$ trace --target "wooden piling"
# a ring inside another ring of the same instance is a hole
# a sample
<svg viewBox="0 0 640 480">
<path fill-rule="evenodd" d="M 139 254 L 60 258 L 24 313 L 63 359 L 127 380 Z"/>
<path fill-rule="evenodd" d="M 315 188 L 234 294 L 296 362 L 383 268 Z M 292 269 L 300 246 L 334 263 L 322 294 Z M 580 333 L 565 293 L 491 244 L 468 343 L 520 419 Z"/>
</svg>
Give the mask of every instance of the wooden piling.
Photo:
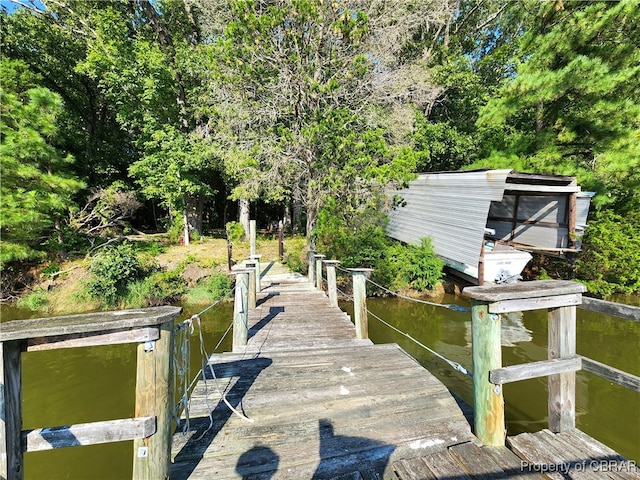
<svg viewBox="0 0 640 480">
<path fill-rule="evenodd" d="M 278 253 L 279 259 L 281 262 L 284 258 L 284 229 L 283 222 L 281 219 L 278 224 Z"/>
<path fill-rule="evenodd" d="M 155 433 L 148 437 L 134 440 L 133 447 L 133 478 L 137 480 L 152 480 L 168 478 L 170 465 L 172 429 L 171 431 L 173 383 L 174 322 L 172 320 L 160 325 L 160 338 L 154 341 L 149 341 L 138 344 L 137 353 L 136 393 L 135 416 L 142 417 L 156 416 Z"/>
<path fill-rule="evenodd" d="M 316 289 L 323 292 L 323 287 L 322 264 L 322 260 L 327 256 L 320 254 L 314 255 L 315 261 L 315 267 L 316 271 L 315 275 L 316 283 Z"/>
<path fill-rule="evenodd" d="M 249 260 L 245 262 L 245 267 L 249 270 L 248 291 L 248 308 L 251 310 L 256 308 L 257 302 L 256 279 L 256 269 L 259 268 L 257 260 Z"/>
<path fill-rule="evenodd" d="M 23 452 L 21 436 L 22 424 L 21 381 L 21 353 L 26 350 L 26 342 L 19 340 L 0 342 L 0 372 L 3 382 L 3 386 L 0 390 L 0 478 L 21 480 L 24 475 Z"/>
<path fill-rule="evenodd" d="M 489 380 L 489 371 L 502 367 L 501 352 L 501 320 L 499 314 L 490 314 L 488 310 L 488 303 L 472 300 L 472 351 L 473 373 L 474 423 L 475 434 L 484 445 L 495 446 L 504 446 L 506 435 L 504 416 L 504 398 L 501 386 L 492 384 Z"/>
<path fill-rule="evenodd" d="M 248 338 L 248 294 L 250 269 L 235 270 L 236 280 L 233 325 L 233 330 L 232 351 L 237 352 L 242 350 L 246 346 Z"/>
<path fill-rule="evenodd" d="M 262 290 L 261 283 L 261 269 L 260 260 L 262 256 L 261 254 L 254 254 L 250 256 L 250 259 L 255 262 L 255 286 L 256 292 L 260 292 Z"/>
<path fill-rule="evenodd" d="M 359 339 L 368 339 L 368 321 L 366 301 L 366 277 L 374 270 L 367 268 L 351 268 L 347 270 L 352 272 L 354 307 L 354 318 L 356 329 L 356 334 Z"/>
<path fill-rule="evenodd" d="M 571 371 L 548 376 L 548 428 L 553 432 L 563 432 L 575 428 L 575 371 Z M 576 356 L 576 306 L 567 306 L 549 309 L 548 314 L 548 360 L 561 359 Z"/>
<path fill-rule="evenodd" d="M 326 265 L 327 279 L 327 292 L 330 304 L 333 307 L 338 307 L 337 294 L 336 267 L 340 262 L 336 260 L 325 260 L 322 262 Z"/>
<path fill-rule="evenodd" d="M 249 228 L 250 232 L 249 231 L 250 241 L 250 255 L 252 256 L 256 254 L 256 220 L 250 220 L 249 224 Z"/>
<path fill-rule="evenodd" d="M 315 257 L 316 251 L 314 250 L 309 250 L 308 253 L 308 276 L 309 282 L 313 285 L 315 285 L 315 260 L 314 255 Z"/>
</svg>

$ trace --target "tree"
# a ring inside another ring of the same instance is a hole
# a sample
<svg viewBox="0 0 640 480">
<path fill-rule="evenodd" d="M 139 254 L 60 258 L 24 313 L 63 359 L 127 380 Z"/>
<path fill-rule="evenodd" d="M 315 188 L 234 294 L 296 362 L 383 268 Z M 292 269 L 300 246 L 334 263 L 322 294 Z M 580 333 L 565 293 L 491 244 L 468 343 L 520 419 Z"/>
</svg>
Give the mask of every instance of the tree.
<svg viewBox="0 0 640 480">
<path fill-rule="evenodd" d="M 47 232 L 60 227 L 60 221 L 66 217 L 68 208 L 72 205 L 73 195 L 84 187 L 82 183 L 70 173 L 74 158 L 56 148 L 57 118 L 63 110 L 62 98 L 45 88 L 36 86 L 36 77 L 23 62 L 1 59 L 0 72 L 3 80 L 0 92 L 1 117 L 0 126 L 1 143 L 0 148 L 0 158 L 2 170 L 2 181 L 0 187 L 0 228 L 2 235 L 2 253 L 0 257 L 0 268 L 12 261 L 42 258 L 43 253 L 38 250 L 47 237 Z"/>
<path fill-rule="evenodd" d="M 598 205 L 610 204 L 620 212 L 638 210 L 640 206 L 640 176 L 638 167 L 640 163 L 640 91 L 638 87 L 640 76 L 640 13 L 635 2 L 587 2 L 557 1 L 545 3 L 532 2 L 526 4 L 531 23 L 520 43 L 520 63 L 515 76 L 509 79 L 500 90 L 498 96 L 483 107 L 478 123 L 479 128 L 502 137 L 502 145 L 494 145 L 494 150 L 485 163 L 495 167 L 507 165 L 528 171 L 575 175 L 583 186 L 599 193 L 595 200 Z"/>
<path fill-rule="evenodd" d="M 57 117 L 58 129 L 56 143 L 72 154 L 76 160 L 72 167 L 75 174 L 93 188 L 105 187 L 116 181 L 127 181 L 127 167 L 138 156 L 129 134 L 121 129 L 117 121 L 114 105 L 100 90 L 96 81 L 75 68 L 86 57 L 88 42 L 94 37 L 84 19 L 89 18 L 95 9 L 107 3 L 83 2 L 60 3 L 44 1 L 48 8 L 40 10 L 34 4 L 15 9 L 11 14 L 0 13 L 3 34 L 0 41 L 3 55 L 26 63 L 30 70 L 38 74 L 38 84 L 58 94 L 64 102 L 65 108 Z"/>
<path fill-rule="evenodd" d="M 294 2 L 232 1 L 232 8 L 223 17 L 228 19 L 227 28 L 212 27 L 212 36 L 217 35 L 211 50 L 216 59 L 217 75 L 209 85 L 209 99 L 217 107 L 210 117 L 212 142 L 219 146 L 230 174 L 238 183 L 234 193 L 236 198 L 252 199 L 262 196 L 276 200 L 286 199 L 303 204 L 307 218 L 307 235 L 311 236 L 318 212 L 329 198 L 348 192 L 352 196 L 366 188 L 407 179 L 414 160 L 403 147 L 411 123 L 388 121 L 388 112 L 412 108 L 431 93 L 429 81 L 411 82 L 420 76 L 421 58 L 403 53 L 406 39 L 425 32 L 442 12 L 426 2 L 406 2 L 393 6 L 380 2 L 327 2 L 307 0 Z"/>
</svg>

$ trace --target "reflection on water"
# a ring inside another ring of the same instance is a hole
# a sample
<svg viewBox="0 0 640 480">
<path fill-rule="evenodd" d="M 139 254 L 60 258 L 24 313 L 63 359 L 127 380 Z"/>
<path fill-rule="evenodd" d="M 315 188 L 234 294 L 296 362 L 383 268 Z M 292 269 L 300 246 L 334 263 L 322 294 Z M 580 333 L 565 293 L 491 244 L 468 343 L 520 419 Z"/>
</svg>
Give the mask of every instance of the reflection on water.
<svg viewBox="0 0 640 480">
<path fill-rule="evenodd" d="M 34 352 L 24 354 L 24 429 L 132 417 L 134 408 L 135 345 L 110 346 Z M 583 430 L 633 460 L 640 461 L 640 395 L 584 372 L 578 372 L 576 385 L 577 407 L 577 425 Z M 377 315 L 436 351 L 471 370 L 470 314 L 394 298 L 384 299 L 368 299 L 368 308 Z M 56 479 L 118 479 L 131 477 L 132 442 L 117 443 L 26 454 L 25 460 L 25 480 Z M 640 324 L 578 309 L 578 329 L 577 348 L 579 353 L 636 375 L 640 375 L 638 356 L 640 344 Z M 504 322 L 503 362 L 505 366 L 547 359 L 547 326 L 546 311 L 536 311 L 513 316 Z M 546 428 L 547 402 L 546 379 L 535 379 L 504 385 L 507 427 L 509 435 Z M 455 371 L 442 361 L 377 320 L 369 318 L 369 334 L 375 343 L 397 343 L 441 380 L 454 393 L 467 403 L 472 403 L 472 379 Z M 232 304 L 218 305 L 201 317 L 206 351 L 210 353 L 232 321 Z M 191 374 L 195 375 L 200 367 L 198 336 L 191 336 Z M 7 321 L 24 315 L 25 311 L 9 310 L 3 305 L 2 320 Z M 447 295 L 440 301 L 470 307 L 467 299 Z M 203 308 L 186 306 L 178 321 L 189 318 Z M 229 351 L 232 346 L 230 334 L 216 351 Z M 340 307 L 352 314 L 352 305 L 345 303 Z M 27 316 L 39 316 L 28 311 Z"/>
</svg>

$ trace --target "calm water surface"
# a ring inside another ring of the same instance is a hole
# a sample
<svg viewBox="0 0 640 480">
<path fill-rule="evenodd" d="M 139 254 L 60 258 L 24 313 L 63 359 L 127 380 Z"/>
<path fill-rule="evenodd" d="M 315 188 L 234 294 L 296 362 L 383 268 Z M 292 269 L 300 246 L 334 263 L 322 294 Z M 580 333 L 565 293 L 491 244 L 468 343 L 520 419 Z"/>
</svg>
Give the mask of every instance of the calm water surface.
<svg viewBox="0 0 640 480">
<path fill-rule="evenodd" d="M 24 429 L 133 417 L 134 412 L 135 344 L 33 352 L 23 355 L 23 383 Z M 629 458 L 640 462 L 640 395 L 584 372 L 577 372 L 577 426 Z M 470 314 L 393 298 L 389 299 L 368 299 L 368 310 L 436 351 L 471 369 Z M 52 479 L 131 479 L 132 441 L 111 444 L 61 449 L 53 451 L 29 453 L 25 457 L 25 478 L 29 480 Z M 579 353 L 640 376 L 640 323 L 595 314 L 578 309 L 578 329 L 577 348 Z M 547 359 L 547 328 L 546 311 L 510 317 L 503 325 L 503 365 L 511 365 Z M 506 385 L 504 389 L 508 435 L 546 428 L 547 379 L 536 379 Z M 375 319 L 369 318 L 370 338 L 377 343 L 397 343 L 439 378 L 449 389 L 468 403 L 472 402 L 471 379 L 451 369 L 447 364 Z M 209 311 L 202 317 L 206 352 L 210 352 L 231 322 L 232 304 L 223 304 Z M 196 335 L 191 337 L 191 371 L 194 376 L 200 367 L 199 343 Z M 36 315 L 2 306 L 2 321 Z M 466 299 L 446 295 L 442 302 L 471 307 Z M 179 321 L 188 318 L 202 308 L 185 306 Z M 217 351 L 230 351 L 231 341 L 230 334 Z M 352 305 L 344 302 L 342 309 L 352 311 Z"/>
</svg>

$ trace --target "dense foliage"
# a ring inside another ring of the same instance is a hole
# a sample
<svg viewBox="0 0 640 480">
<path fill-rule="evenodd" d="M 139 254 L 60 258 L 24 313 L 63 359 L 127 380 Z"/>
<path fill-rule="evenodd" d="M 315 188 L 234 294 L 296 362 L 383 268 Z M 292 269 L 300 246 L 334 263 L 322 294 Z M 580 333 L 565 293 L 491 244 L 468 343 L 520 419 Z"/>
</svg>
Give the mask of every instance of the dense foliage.
<svg viewBox="0 0 640 480">
<path fill-rule="evenodd" d="M 136 225 L 170 230 L 173 240 L 187 243 L 201 236 L 205 217 L 222 229 L 229 219 L 227 198 L 239 201 L 242 223 L 249 214 L 249 201 L 287 212 L 306 227 L 307 241 L 353 266 L 374 266 L 392 283 L 401 281 L 419 289 L 431 287 L 437 275 L 425 245 L 408 248 L 391 247 L 383 232 L 387 188 L 407 183 L 415 171 L 454 170 L 464 168 L 509 168 L 530 173 L 575 175 L 584 189 L 596 192 L 593 218 L 576 274 L 597 293 L 638 291 L 637 279 L 613 258 L 636 258 L 628 228 L 636 223 L 640 203 L 640 10 L 635 2 L 457 0 L 449 2 L 393 2 L 302 0 L 162 0 L 154 1 L 44 0 L 14 3 L 0 11 L 2 95 L 0 124 L 2 172 L 0 222 L 2 245 L 0 267 L 4 275 L 23 261 L 87 251 Z M 172 278 L 159 278 L 136 287 L 142 296 L 176 290 Z M 122 286 L 103 287 L 109 303 Z M 421 265 L 417 272 L 403 271 L 404 264 Z"/>
</svg>

